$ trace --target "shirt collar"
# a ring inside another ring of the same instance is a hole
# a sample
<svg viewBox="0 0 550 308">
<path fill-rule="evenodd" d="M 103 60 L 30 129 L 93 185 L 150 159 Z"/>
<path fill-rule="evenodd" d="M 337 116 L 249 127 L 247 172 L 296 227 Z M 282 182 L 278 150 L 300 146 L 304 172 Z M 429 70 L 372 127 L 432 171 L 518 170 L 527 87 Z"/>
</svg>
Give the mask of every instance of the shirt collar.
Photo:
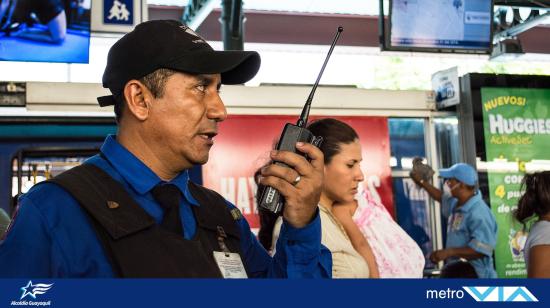
<svg viewBox="0 0 550 308">
<path fill-rule="evenodd" d="M 109 135 L 106 139 L 100 150 L 106 159 L 130 186 L 138 193 L 144 195 L 163 181 L 148 167 L 139 159 L 118 142 L 114 135 Z M 187 170 L 184 170 L 168 183 L 173 184 L 180 190 L 189 203 L 195 205 L 199 205 L 195 198 L 191 194 L 188 188 L 189 175 Z"/>
<path fill-rule="evenodd" d="M 465 212 L 467 212 L 471 210 L 475 204 L 479 202 L 481 199 L 481 191 L 480 193 L 479 191 L 475 194 L 469 199 L 461 206 L 456 209 L 456 211 Z"/>
</svg>

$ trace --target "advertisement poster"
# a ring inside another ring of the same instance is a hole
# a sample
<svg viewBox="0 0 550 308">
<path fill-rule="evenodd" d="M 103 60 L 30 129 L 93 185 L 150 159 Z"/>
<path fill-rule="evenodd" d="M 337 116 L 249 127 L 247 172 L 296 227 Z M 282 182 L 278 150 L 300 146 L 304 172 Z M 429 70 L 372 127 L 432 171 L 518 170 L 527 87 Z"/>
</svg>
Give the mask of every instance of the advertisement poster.
<svg viewBox="0 0 550 308">
<path fill-rule="evenodd" d="M 491 208 L 495 216 L 499 228 L 495 253 L 496 270 L 499 278 L 526 278 L 526 268 L 523 257 L 523 247 L 528 234 L 521 224 L 514 220 L 512 213 L 517 207 L 517 203 L 521 195 L 520 186 L 523 174 L 539 170 L 545 166 L 544 162 L 548 157 L 548 150 L 550 146 L 550 90 L 544 89 L 504 88 L 482 88 L 481 92 L 485 143 Z"/>
<path fill-rule="evenodd" d="M 225 198 L 237 206 L 248 221 L 251 227 L 255 232 L 259 227 L 258 209 L 255 198 L 256 192 L 256 184 L 253 177 L 255 171 L 269 161 L 269 153 L 280 136 L 285 123 L 296 123 L 297 116 L 269 116 L 247 115 L 233 115 L 219 125 L 219 135 L 215 138 L 208 163 L 203 166 L 203 185 L 218 192 Z M 333 117 L 349 124 L 357 131 L 362 145 L 363 157 L 362 168 L 365 176 L 365 180 L 361 188 L 369 190 L 375 198 L 379 198 L 393 216 L 394 212 L 392 194 L 391 171 L 389 163 L 390 159 L 389 136 L 387 117 Z M 311 116 L 310 121 L 320 117 Z"/>
</svg>

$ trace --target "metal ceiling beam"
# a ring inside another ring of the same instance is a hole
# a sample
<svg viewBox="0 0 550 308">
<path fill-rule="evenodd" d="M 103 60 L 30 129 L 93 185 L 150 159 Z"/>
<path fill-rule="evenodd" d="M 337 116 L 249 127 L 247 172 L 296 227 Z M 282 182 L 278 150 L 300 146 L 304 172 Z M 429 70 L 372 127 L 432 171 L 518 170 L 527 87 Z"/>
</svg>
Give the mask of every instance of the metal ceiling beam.
<svg viewBox="0 0 550 308">
<path fill-rule="evenodd" d="M 493 36 L 493 42 L 498 42 L 505 39 L 512 38 L 517 36 L 521 33 L 526 31 L 540 24 L 550 16 L 550 11 L 542 15 L 538 15 L 530 18 L 523 22 L 501 31 L 497 33 Z"/>
<path fill-rule="evenodd" d="M 243 4 L 242 0 L 222 0 L 222 7 L 220 20 L 222 29 L 222 35 L 224 50 L 244 50 L 244 21 Z"/>
<path fill-rule="evenodd" d="M 524 7 L 550 9 L 550 0 L 495 0 L 493 5 L 500 6 L 522 7 Z"/>
<path fill-rule="evenodd" d="M 196 30 L 208 16 L 211 12 L 215 6 L 215 0 L 190 0 L 184 11 L 182 17 L 182 22 L 188 25 L 191 29 Z"/>
<path fill-rule="evenodd" d="M 494 34 L 493 35 L 493 43 L 497 44 L 501 41 L 509 39 L 515 39 L 520 34 L 542 23 L 550 17 L 550 9 L 542 9 L 538 7 L 529 7 L 529 15 L 525 17 L 520 12 L 521 8 L 516 7 L 508 8 L 502 6 L 495 9 L 494 13 L 495 15 L 493 27 Z M 538 5 L 544 5 L 544 3 L 532 0 L 534 1 L 520 1 L 522 2 L 535 3 Z M 509 4 L 512 2 L 521 2 L 519 1 L 505 1 Z M 550 0 L 546 1 L 550 3 Z"/>
</svg>

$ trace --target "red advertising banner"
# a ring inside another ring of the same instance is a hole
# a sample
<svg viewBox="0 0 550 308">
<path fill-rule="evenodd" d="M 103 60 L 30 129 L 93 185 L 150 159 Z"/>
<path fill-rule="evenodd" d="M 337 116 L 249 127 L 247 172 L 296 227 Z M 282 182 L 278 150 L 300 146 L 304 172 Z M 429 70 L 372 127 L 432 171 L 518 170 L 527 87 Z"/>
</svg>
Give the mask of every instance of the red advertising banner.
<svg viewBox="0 0 550 308">
<path fill-rule="evenodd" d="M 203 185 L 216 191 L 239 208 L 253 229 L 259 228 L 258 208 L 255 201 L 256 187 L 253 176 L 255 171 L 269 161 L 269 152 L 279 137 L 285 124 L 297 122 L 296 116 L 233 115 L 220 124 L 219 134 L 215 139 L 214 145 L 210 153 L 209 161 L 202 169 Z M 342 117 L 333 117 L 349 124 L 357 131 L 362 145 L 363 155 L 362 169 L 365 175 L 365 181 L 362 186 L 363 189 L 368 189 L 375 198 L 379 198 L 393 216 L 394 211 L 392 192 L 389 137 L 387 118 L 383 117 L 350 116 Z M 317 118 L 312 116 L 310 120 Z"/>
</svg>

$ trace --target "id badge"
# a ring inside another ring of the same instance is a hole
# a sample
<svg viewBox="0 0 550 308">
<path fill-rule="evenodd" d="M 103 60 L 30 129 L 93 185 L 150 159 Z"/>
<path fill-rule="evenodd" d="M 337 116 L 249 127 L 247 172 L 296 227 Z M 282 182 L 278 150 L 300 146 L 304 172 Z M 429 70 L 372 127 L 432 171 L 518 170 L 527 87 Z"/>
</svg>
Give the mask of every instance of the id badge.
<svg viewBox="0 0 550 308">
<path fill-rule="evenodd" d="M 214 251 L 214 258 L 220 270 L 223 277 L 227 279 L 227 278 L 231 279 L 240 278 L 248 278 L 243 264 L 239 254 L 237 253 Z"/>
<path fill-rule="evenodd" d="M 452 229 L 453 231 L 457 231 L 459 230 L 462 223 L 464 219 L 464 214 L 460 213 L 456 213 L 455 212 L 454 217 L 452 224 Z"/>
</svg>

